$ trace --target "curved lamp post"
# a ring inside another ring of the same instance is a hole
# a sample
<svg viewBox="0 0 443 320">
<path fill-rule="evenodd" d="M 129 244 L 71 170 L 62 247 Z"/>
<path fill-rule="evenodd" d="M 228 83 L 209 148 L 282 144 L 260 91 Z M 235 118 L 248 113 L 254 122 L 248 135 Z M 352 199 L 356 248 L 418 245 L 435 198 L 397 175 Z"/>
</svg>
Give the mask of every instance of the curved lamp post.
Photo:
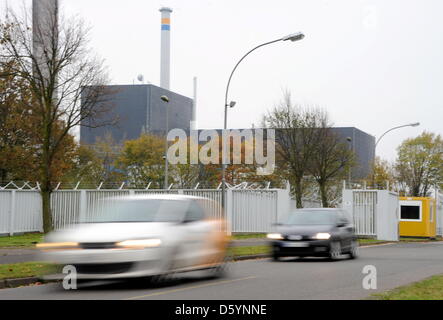
<svg viewBox="0 0 443 320">
<path fill-rule="evenodd" d="M 381 139 L 388 133 L 396 129 L 402 128 L 405 127 L 415 127 L 420 125 L 420 123 L 418 122 L 414 123 L 399 126 L 395 127 L 392 128 L 388 130 L 380 136 L 376 142 L 375 147 L 376 148 Z"/>
<path fill-rule="evenodd" d="M 227 84 L 225 96 L 224 115 L 224 132 L 227 128 L 227 117 L 228 107 L 233 108 L 236 104 L 233 100 L 228 104 L 228 96 L 230 84 L 234 73 L 238 67 L 241 62 L 250 54 L 254 51 L 262 47 L 281 41 L 291 41 L 293 42 L 304 39 L 304 34 L 300 32 L 291 34 L 282 38 L 275 40 L 267 42 L 257 46 L 245 54 L 237 63 L 233 69 L 231 73 Z M 226 166 L 224 145 L 223 144 L 222 155 L 223 153 L 222 160 L 222 205 L 225 209 L 225 198 L 226 200 L 225 193 L 226 190 L 225 185 L 226 181 L 225 177 L 226 171 Z"/>
<path fill-rule="evenodd" d="M 350 147 L 351 152 L 354 152 L 353 147 L 353 141 L 351 137 L 347 137 L 346 139 L 349 144 L 349 149 Z M 349 185 L 351 185 L 352 175 L 352 167 L 350 166 L 348 170 L 348 181 Z"/>
<path fill-rule="evenodd" d="M 420 125 L 420 122 L 415 122 L 417 123 L 412 123 L 394 127 L 390 129 L 385 132 L 377 139 L 374 149 L 373 171 L 372 175 L 373 177 L 373 182 L 375 188 L 375 162 L 376 152 L 376 148 L 381 139 L 388 133 L 394 130 L 405 127 L 416 127 Z"/>
</svg>

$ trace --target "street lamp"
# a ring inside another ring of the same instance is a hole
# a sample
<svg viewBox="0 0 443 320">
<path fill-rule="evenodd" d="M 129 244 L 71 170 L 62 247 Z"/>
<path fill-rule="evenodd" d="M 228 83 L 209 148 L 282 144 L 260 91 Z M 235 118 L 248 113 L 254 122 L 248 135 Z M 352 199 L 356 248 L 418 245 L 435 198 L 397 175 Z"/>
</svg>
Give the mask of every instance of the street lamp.
<svg viewBox="0 0 443 320">
<path fill-rule="evenodd" d="M 395 127 L 392 128 L 388 130 L 380 136 L 380 138 L 376 141 L 375 148 L 376 148 L 381 139 L 388 133 L 393 130 L 405 127 L 416 127 L 420 125 L 420 123 L 418 122 L 414 123 L 412 123 Z"/>
<path fill-rule="evenodd" d="M 351 185 L 352 175 L 352 168 L 353 167 L 349 166 L 348 173 L 348 178 L 349 186 Z M 352 139 L 351 137 L 347 137 L 346 139 L 349 143 L 350 148 L 353 153 L 353 148 Z"/>
<path fill-rule="evenodd" d="M 165 139 L 165 151 L 164 155 L 165 161 L 165 168 L 164 185 L 164 189 L 167 190 L 168 188 L 168 161 L 167 156 L 168 142 L 167 137 L 169 129 L 168 109 L 169 99 L 167 96 L 164 95 L 160 97 L 161 100 L 166 103 L 166 123 L 165 130 L 166 128 Z"/>
<path fill-rule="evenodd" d="M 250 54 L 254 51 L 262 47 L 281 41 L 291 41 L 293 42 L 304 39 L 304 34 L 300 32 L 297 32 L 278 39 L 261 44 L 252 49 L 243 56 L 237 63 L 233 69 L 230 75 L 226 88 L 225 96 L 224 113 L 224 132 L 227 128 L 227 115 L 228 107 L 231 108 L 235 107 L 236 102 L 232 101 L 228 104 L 228 96 L 230 84 L 234 73 L 238 67 L 241 62 Z M 226 163 L 225 159 L 226 155 L 224 151 L 224 146 L 223 144 L 222 157 L 222 204 L 223 208 L 226 208 L 225 198 L 226 199 L 225 195 L 226 187 L 225 189 L 226 180 L 225 176 L 226 172 Z"/>
<path fill-rule="evenodd" d="M 420 122 L 415 122 L 417 123 L 412 123 L 394 127 L 390 129 L 385 132 L 377 139 L 374 149 L 374 153 L 373 168 L 372 177 L 374 188 L 375 186 L 375 164 L 376 166 L 375 160 L 376 152 L 376 148 L 381 139 L 388 133 L 394 130 L 405 127 L 416 127 L 420 125 Z"/>
</svg>

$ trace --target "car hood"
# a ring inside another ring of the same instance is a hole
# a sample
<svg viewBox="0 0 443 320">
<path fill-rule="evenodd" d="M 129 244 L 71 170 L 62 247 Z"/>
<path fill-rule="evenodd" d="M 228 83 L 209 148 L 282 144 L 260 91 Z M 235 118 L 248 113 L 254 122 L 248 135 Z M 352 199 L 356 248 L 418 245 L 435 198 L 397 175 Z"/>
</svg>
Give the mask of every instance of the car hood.
<svg viewBox="0 0 443 320">
<path fill-rule="evenodd" d="M 283 225 L 278 228 L 278 232 L 284 235 L 304 235 L 309 236 L 317 234 L 315 233 L 325 232 L 329 232 L 333 230 L 335 228 L 331 225 Z"/>
<path fill-rule="evenodd" d="M 46 236 L 45 241 L 50 242 L 72 242 L 91 243 L 114 242 L 128 240 L 158 237 L 162 237 L 172 227 L 173 223 L 153 222 L 142 223 L 138 222 L 136 223 L 91 223 L 79 224 L 69 228 L 52 232 Z"/>
</svg>

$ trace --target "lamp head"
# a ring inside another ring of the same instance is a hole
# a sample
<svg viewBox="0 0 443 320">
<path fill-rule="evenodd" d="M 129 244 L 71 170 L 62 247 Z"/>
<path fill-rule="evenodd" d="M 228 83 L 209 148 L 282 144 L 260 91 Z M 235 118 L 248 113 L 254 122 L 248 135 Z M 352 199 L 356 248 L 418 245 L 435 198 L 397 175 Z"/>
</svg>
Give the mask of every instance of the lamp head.
<svg viewBox="0 0 443 320">
<path fill-rule="evenodd" d="M 287 41 L 289 40 L 294 42 L 295 41 L 301 40 L 305 37 L 303 33 L 299 32 L 298 32 L 286 36 L 282 38 L 283 41 Z"/>
<path fill-rule="evenodd" d="M 160 97 L 161 100 L 167 103 L 169 102 L 169 98 L 166 96 L 164 95 Z"/>
<path fill-rule="evenodd" d="M 229 107 L 232 108 L 236 105 L 236 102 L 235 101 L 231 101 L 229 104 Z"/>
<path fill-rule="evenodd" d="M 420 125 L 420 122 L 418 122 L 416 123 L 409 124 L 411 125 L 409 126 L 416 127 Z"/>
</svg>

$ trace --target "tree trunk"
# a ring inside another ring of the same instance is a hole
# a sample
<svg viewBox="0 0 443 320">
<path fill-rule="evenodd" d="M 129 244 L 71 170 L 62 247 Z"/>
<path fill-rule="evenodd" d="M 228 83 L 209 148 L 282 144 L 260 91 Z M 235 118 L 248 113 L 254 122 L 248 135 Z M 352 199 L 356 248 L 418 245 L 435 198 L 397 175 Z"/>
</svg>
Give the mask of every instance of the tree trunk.
<svg viewBox="0 0 443 320">
<path fill-rule="evenodd" d="M 42 203 L 43 225 L 44 233 L 47 233 L 53 230 L 52 216 L 50 204 L 50 199 L 52 190 L 51 181 L 51 169 L 52 159 L 50 153 L 50 139 L 52 132 L 52 128 L 50 123 L 44 126 L 45 131 L 44 135 L 42 153 L 42 160 L 41 177 L 42 183 L 40 189 L 42 199 Z M 47 109 L 50 110 L 50 108 Z"/>
<path fill-rule="evenodd" d="M 302 183 L 301 179 L 295 179 L 294 184 L 295 193 L 296 203 L 296 207 L 299 208 L 303 208 L 302 198 L 303 192 Z"/>
<path fill-rule="evenodd" d="M 324 182 L 318 182 L 320 191 L 321 199 L 323 208 L 328 208 L 329 206 L 328 198 L 327 195 L 326 186 Z"/>
<path fill-rule="evenodd" d="M 47 233 L 53 230 L 53 226 L 52 215 L 50 204 L 51 190 L 47 190 L 44 186 L 41 190 L 42 203 L 43 217 L 43 227 L 44 233 Z"/>
</svg>

